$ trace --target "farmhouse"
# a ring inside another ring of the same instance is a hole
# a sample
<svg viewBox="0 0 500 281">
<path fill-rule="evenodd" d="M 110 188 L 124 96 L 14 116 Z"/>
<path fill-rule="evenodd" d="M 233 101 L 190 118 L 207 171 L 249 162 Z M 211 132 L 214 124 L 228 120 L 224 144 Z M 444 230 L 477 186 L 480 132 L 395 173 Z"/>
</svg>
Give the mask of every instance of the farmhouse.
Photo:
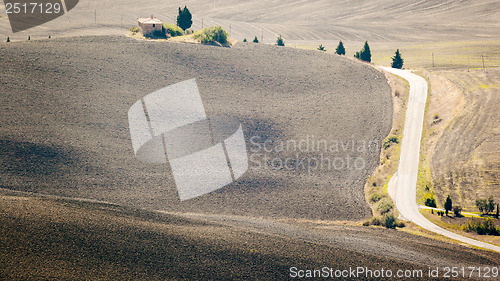
<svg viewBox="0 0 500 281">
<path fill-rule="evenodd" d="M 138 18 L 138 26 L 140 29 L 143 35 L 146 35 L 151 34 L 156 31 L 162 31 L 162 21 L 161 21 L 152 15 L 150 16 L 152 17 L 144 18 Z"/>
</svg>

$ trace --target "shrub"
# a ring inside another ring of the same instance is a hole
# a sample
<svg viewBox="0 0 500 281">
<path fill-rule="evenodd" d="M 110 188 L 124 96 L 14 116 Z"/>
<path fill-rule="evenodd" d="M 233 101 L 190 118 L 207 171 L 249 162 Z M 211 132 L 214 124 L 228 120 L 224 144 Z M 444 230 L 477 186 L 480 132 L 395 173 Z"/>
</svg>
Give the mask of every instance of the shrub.
<svg viewBox="0 0 500 281">
<path fill-rule="evenodd" d="M 162 28 L 162 30 L 156 30 L 151 33 L 147 34 L 144 34 L 145 37 L 156 39 L 161 38 L 166 38 L 166 34 L 165 33 Z"/>
<path fill-rule="evenodd" d="M 131 27 L 130 30 L 130 32 L 134 33 L 138 33 L 140 31 L 139 27 Z"/>
<path fill-rule="evenodd" d="M 369 200 L 374 203 L 378 202 L 381 198 L 382 200 L 382 198 L 384 196 L 379 193 L 374 193 L 370 195 Z"/>
<path fill-rule="evenodd" d="M 325 47 L 324 47 L 321 43 L 317 49 L 321 51 L 326 51 Z"/>
<path fill-rule="evenodd" d="M 276 45 L 279 46 L 285 46 L 285 44 L 283 38 L 282 39 L 281 35 L 277 38 Z"/>
<path fill-rule="evenodd" d="M 7 43 L 10 42 L 10 37 L 8 37 L 6 41 Z"/>
<path fill-rule="evenodd" d="M 464 224 L 463 228 L 465 231 L 470 232 L 472 231 L 477 233 L 480 235 L 493 235 L 497 236 L 500 235 L 500 228 L 495 227 L 493 220 L 494 219 L 488 218 L 484 220 L 480 220 L 474 219 L 470 221 L 465 225 Z"/>
<path fill-rule="evenodd" d="M 477 199 L 476 201 L 476 205 L 480 211 L 481 212 L 484 214 L 489 214 L 489 213 L 494 211 L 495 207 L 494 199 L 493 196 L 489 196 L 488 199 Z"/>
<path fill-rule="evenodd" d="M 377 206 L 377 211 L 382 215 L 388 212 L 394 207 L 391 199 L 387 197 L 384 197 L 384 198 L 380 200 Z"/>
<path fill-rule="evenodd" d="M 385 214 L 382 218 L 382 225 L 386 227 L 387 228 L 392 228 L 392 229 L 396 228 L 397 225 L 396 218 L 393 213 L 387 213 L 389 214 Z"/>
<path fill-rule="evenodd" d="M 436 208 L 437 207 L 435 198 L 433 197 L 429 197 L 431 198 L 427 198 L 425 202 L 425 206 Z"/>
<path fill-rule="evenodd" d="M 210 28 L 211 29 L 206 28 L 197 33 L 194 34 L 194 37 L 200 40 L 202 44 L 209 44 L 216 45 L 218 44 L 223 45 L 227 45 L 227 42 L 228 34 L 223 28 L 219 26 L 217 26 Z"/>
<path fill-rule="evenodd" d="M 245 38 L 244 37 L 243 42 L 247 42 L 247 39 Z"/>
<path fill-rule="evenodd" d="M 179 26 L 172 24 L 167 23 L 163 23 L 163 29 L 165 33 L 166 34 L 172 37 L 179 36 L 181 36 L 183 33 L 184 32 Z"/>
<path fill-rule="evenodd" d="M 253 41 L 255 43 L 259 43 L 259 41 L 256 35 Z"/>
<path fill-rule="evenodd" d="M 456 217 L 460 217 L 462 216 L 461 214 L 462 208 L 459 206 L 454 206 L 453 209 L 454 214 Z"/>
<path fill-rule="evenodd" d="M 395 144 L 399 143 L 399 141 L 398 137 L 394 136 L 392 136 L 388 137 L 388 138 L 384 140 L 383 145 L 384 149 L 388 149 L 391 145 L 393 143 L 397 143 Z"/>
<path fill-rule="evenodd" d="M 30 36 L 28 36 L 28 41 L 30 41 Z"/>
<path fill-rule="evenodd" d="M 345 55 L 345 49 L 343 44 L 342 41 L 339 41 L 339 43 L 336 49 L 336 54 L 341 55 Z"/>
</svg>

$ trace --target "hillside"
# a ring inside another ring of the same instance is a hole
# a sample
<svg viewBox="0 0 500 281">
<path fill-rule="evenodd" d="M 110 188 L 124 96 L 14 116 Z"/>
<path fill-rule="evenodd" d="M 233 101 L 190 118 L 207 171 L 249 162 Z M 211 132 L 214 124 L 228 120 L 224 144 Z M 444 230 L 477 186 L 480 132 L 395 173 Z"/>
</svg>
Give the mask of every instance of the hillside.
<svg viewBox="0 0 500 281">
<path fill-rule="evenodd" d="M 292 265 L 304 269 L 328 267 L 343 270 L 353 266 L 364 266 L 373 270 L 392 270 L 394 275 L 399 270 L 420 270 L 427 275 L 428 266 L 498 266 L 499 254 L 466 248 L 421 237 L 418 243 L 413 235 L 388 230 L 359 227 L 277 223 L 262 220 L 250 227 L 232 226 L 225 223 L 152 212 L 106 204 L 49 198 L 37 196 L 24 196 L 10 192 L 0 191 L 0 243 L 7 247 L 0 247 L 0 279 L 5 280 L 176 280 L 182 279 L 193 280 L 284 280 L 289 276 Z M 365 249 L 356 251 L 353 247 Z"/>
<path fill-rule="evenodd" d="M 317 52 L 250 43 L 237 45 L 234 49 L 188 44 L 148 42 L 122 37 L 82 37 L 78 38 L 13 43 L 0 45 L 0 52 L 7 55 L 0 62 L 4 74 L 0 77 L 2 110 L 0 136 L 0 186 L 8 189 L 95 199 L 131 206 L 159 210 L 236 214 L 240 215 L 318 219 L 364 219 L 371 216 L 371 212 L 365 201 L 363 190 L 364 182 L 377 164 L 381 140 L 388 134 L 391 124 L 392 109 L 391 92 L 383 74 L 368 66 L 345 58 Z M 135 101 L 156 90 L 191 78 L 196 78 L 208 116 L 226 115 L 238 118 L 242 122 L 250 159 L 250 168 L 240 180 L 208 195 L 183 202 L 179 201 L 169 166 L 142 163 L 134 158 L 128 127 L 127 111 Z M 282 152 L 275 148 L 288 141 L 310 143 L 301 149 L 291 147 Z M 295 165 L 290 169 L 278 164 L 288 159 Z M 318 150 L 318 141 L 329 143 Z M 307 165 L 308 161 L 316 161 L 317 168 Z M 330 159 L 320 166 L 321 157 Z M 267 143 L 266 150 L 258 148 Z M 329 148 L 337 142 L 336 150 Z"/>
</svg>

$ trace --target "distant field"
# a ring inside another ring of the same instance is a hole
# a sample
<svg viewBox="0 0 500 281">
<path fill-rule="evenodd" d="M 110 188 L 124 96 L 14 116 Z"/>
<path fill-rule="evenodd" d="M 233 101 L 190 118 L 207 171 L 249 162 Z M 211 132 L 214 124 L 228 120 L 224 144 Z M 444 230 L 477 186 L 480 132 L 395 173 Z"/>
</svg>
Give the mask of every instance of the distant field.
<svg viewBox="0 0 500 281">
<path fill-rule="evenodd" d="M 232 0 L 228 1 L 161 1 L 151 0 L 141 1 L 81 0 L 78 5 L 68 14 L 42 26 L 28 30 L 12 36 L 15 40 L 26 40 L 27 36 L 46 37 L 50 34 L 57 36 L 115 34 L 123 34 L 130 26 L 138 24 L 135 19 L 153 14 L 166 22 L 175 22 L 178 7 L 187 5 L 193 13 L 193 29 L 199 29 L 203 26 L 221 25 L 230 32 L 232 37 L 240 41 L 244 38 L 263 37 L 265 43 L 274 43 L 278 35 L 282 35 L 285 40 L 314 42 L 318 40 L 342 40 L 360 42 L 366 40 L 384 42 L 401 42 L 499 40 L 500 2 L 491 0 L 465 1 L 435 0 L 425 1 L 404 0 L 395 2 L 390 0 L 374 1 L 367 0 L 355 1 L 338 0 L 290 1 Z M 0 21 L 0 38 L 12 35 L 7 20 Z M 2 6 L 0 16 L 4 16 Z"/>
</svg>

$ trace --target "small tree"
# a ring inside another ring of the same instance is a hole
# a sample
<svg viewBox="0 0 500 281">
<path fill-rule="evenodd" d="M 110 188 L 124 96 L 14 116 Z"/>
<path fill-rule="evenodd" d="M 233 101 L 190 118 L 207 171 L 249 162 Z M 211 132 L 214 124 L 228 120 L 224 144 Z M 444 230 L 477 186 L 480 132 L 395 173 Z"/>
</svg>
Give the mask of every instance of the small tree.
<svg viewBox="0 0 500 281">
<path fill-rule="evenodd" d="M 8 37 L 6 41 L 7 43 L 10 42 L 10 37 Z"/>
<path fill-rule="evenodd" d="M 391 66 L 393 68 L 401 69 L 403 66 L 403 60 L 400 54 L 399 49 L 397 49 L 397 50 L 394 57 L 392 57 L 392 61 Z"/>
<path fill-rule="evenodd" d="M 496 218 L 499 219 L 499 214 L 500 216 L 499 211 L 499 204 L 497 204 L 496 209 Z"/>
<path fill-rule="evenodd" d="M 463 216 L 461 214 L 462 208 L 459 206 L 455 206 L 454 205 L 453 210 L 455 217 L 459 217 Z"/>
<path fill-rule="evenodd" d="M 488 197 L 487 208 L 488 213 L 493 212 L 495 210 L 495 206 L 494 199 L 492 195 L 491 195 Z"/>
<path fill-rule="evenodd" d="M 427 198 L 425 202 L 425 206 L 436 208 L 437 207 L 435 198 L 433 197 L 429 198 Z"/>
<path fill-rule="evenodd" d="M 51 39 L 51 35 L 49 34 L 48 38 Z"/>
<path fill-rule="evenodd" d="M 28 36 L 28 41 L 30 41 L 30 36 Z"/>
<path fill-rule="evenodd" d="M 320 44 L 318 48 L 316 49 L 322 51 L 326 51 L 325 47 L 321 44 Z"/>
<path fill-rule="evenodd" d="M 360 52 L 356 52 L 354 56 L 355 58 L 360 59 Z"/>
<path fill-rule="evenodd" d="M 276 45 L 279 46 L 285 46 L 285 44 L 283 39 L 280 34 L 278 38 L 277 37 Z"/>
<path fill-rule="evenodd" d="M 259 43 L 259 41 L 257 37 L 258 36 L 255 36 L 253 42 L 255 43 Z"/>
<path fill-rule="evenodd" d="M 371 62 L 371 53 L 370 48 L 367 41 L 366 40 L 363 48 L 359 53 L 359 59 L 360 59 L 366 62 Z"/>
<path fill-rule="evenodd" d="M 489 196 L 488 199 L 476 199 L 476 205 L 481 213 L 485 214 L 489 214 L 489 213 L 494 211 L 495 207 L 493 196 Z"/>
<path fill-rule="evenodd" d="M 178 8 L 177 25 L 178 26 L 184 31 L 192 26 L 192 15 L 186 5 L 182 10 L 180 7 Z"/>
<path fill-rule="evenodd" d="M 336 54 L 341 55 L 345 55 L 345 49 L 342 41 L 339 41 L 338 45 L 336 49 Z"/>
<path fill-rule="evenodd" d="M 245 38 L 244 37 L 243 42 L 247 42 L 247 39 Z"/>
<path fill-rule="evenodd" d="M 445 211 L 446 211 L 446 215 L 448 215 L 448 212 L 452 210 L 452 205 L 453 207 L 452 201 L 450 197 L 450 195 L 448 195 L 444 205 Z"/>
</svg>

